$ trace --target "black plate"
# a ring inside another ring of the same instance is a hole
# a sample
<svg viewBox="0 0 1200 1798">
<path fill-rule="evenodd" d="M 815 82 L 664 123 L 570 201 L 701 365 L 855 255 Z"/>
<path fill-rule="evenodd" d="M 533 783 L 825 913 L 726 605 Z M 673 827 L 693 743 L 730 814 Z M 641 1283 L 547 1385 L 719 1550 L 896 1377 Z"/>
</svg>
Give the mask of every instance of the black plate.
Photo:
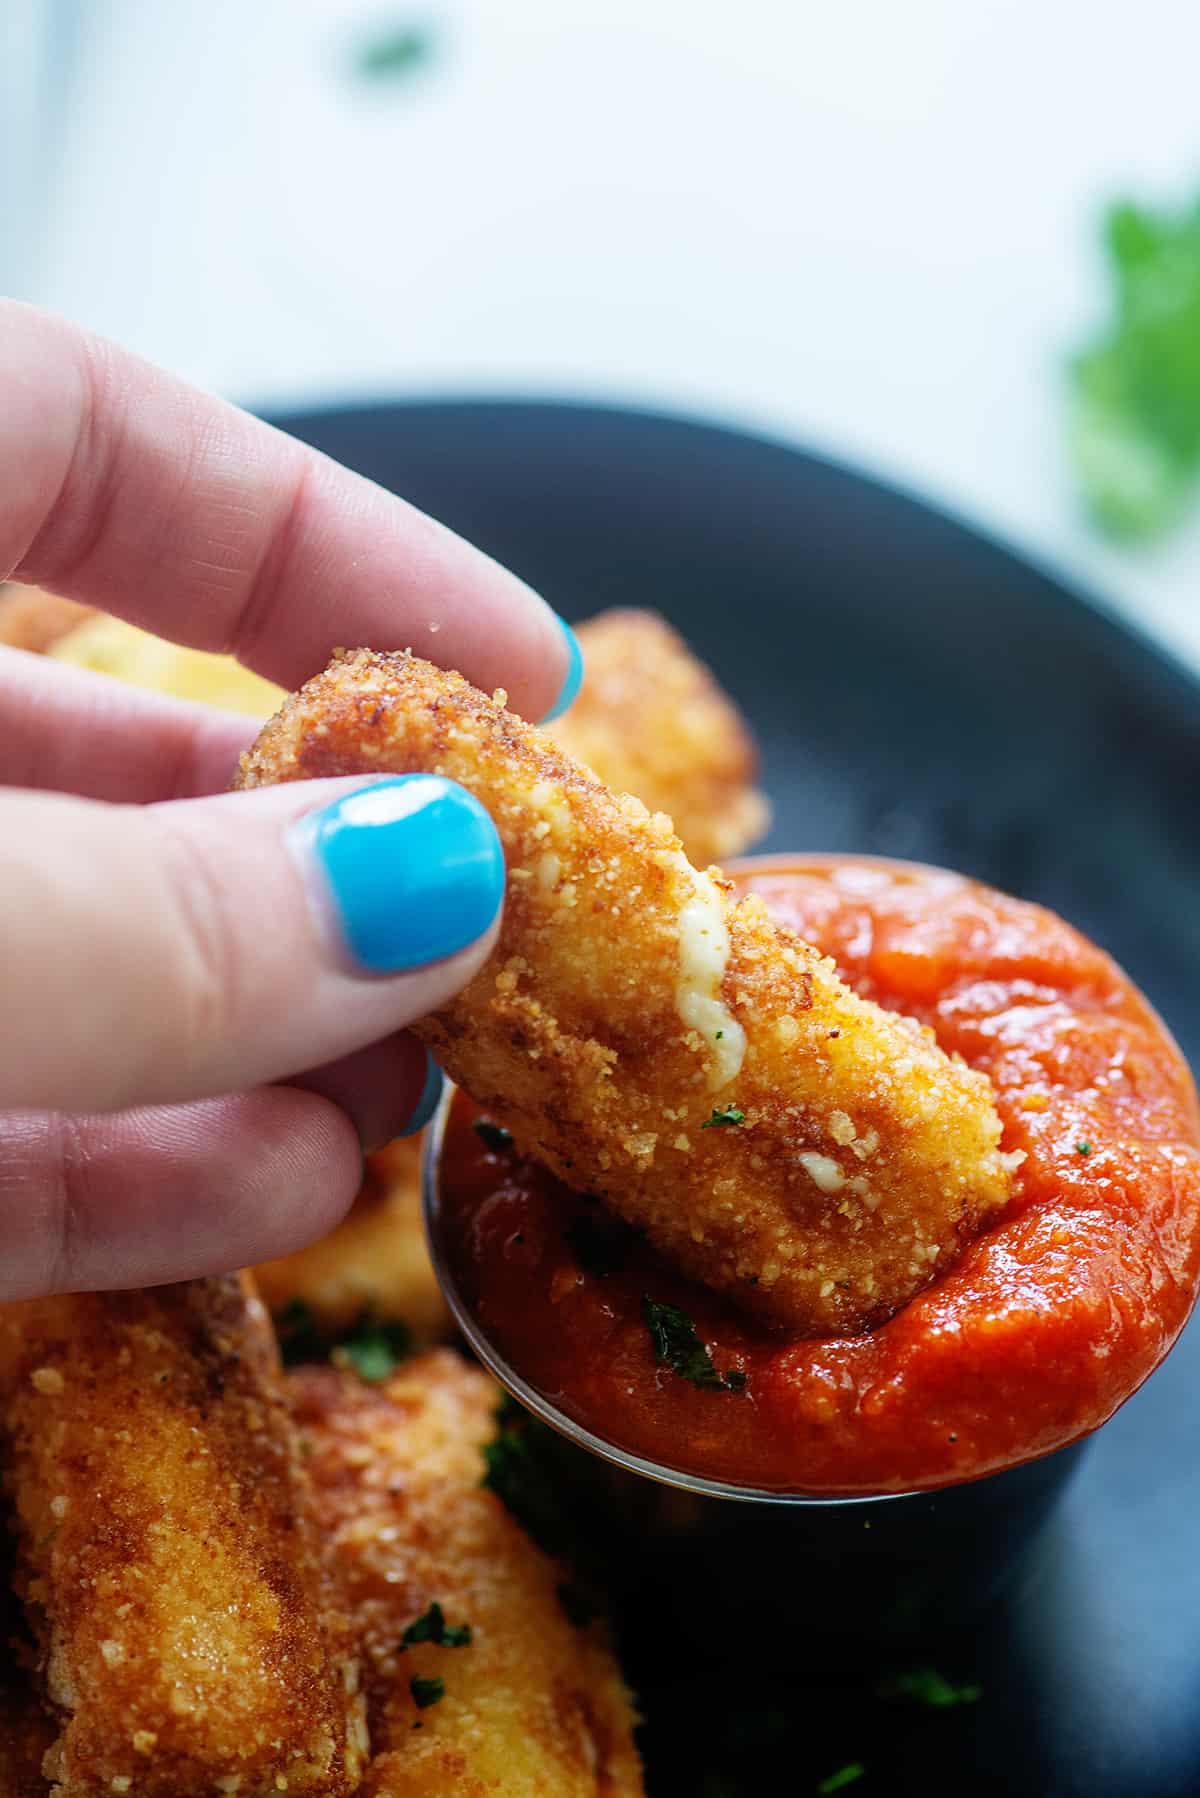
<svg viewBox="0 0 1200 1798">
<path fill-rule="evenodd" d="M 957 867 L 1060 910 L 1113 952 L 1155 1001 L 1195 1063 L 1200 1051 L 1200 684 L 1163 653 L 1007 550 L 906 495 L 787 447 L 671 418 L 565 404 L 405 403 L 285 417 L 284 427 L 416 502 L 509 563 L 573 620 L 615 603 L 657 607 L 672 618 L 740 700 L 757 729 L 776 820 L 767 847 L 887 853 Z M 863 1761 L 867 1772 L 847 1793 L 1019 1794 L 1026 1798 L 1191 1798 L 1200 1788 L 1200 1335 L 1193 1328 L 1168 1364 L 1099 1436 L 1046 1539 L 1033 1577 L 973 1635 L 921 1647 L 985 1687 L 977 1705 L 932 1712 L 866 1698 L 862 1686 L 819 1676 L 819 1654 L 790 1669 L 766 1666 L 754 1641 L 733 1644 L 729 1678 L 693 1691 L 677 1678 L 689 1645 L 663 1641 L 664 1672 L 676 1682 L 652 1736 L 654 1792 L 676 1790 L 669 1718 L 678 1706 L 680 1766 L 694 1763 L 697 1738 L 713 1740 L 707 1798 L 777 1789 L 800 1798 L 843 1762 Z M 797 1614 L 797 1643 L 820 1644 L 822 1618 Z M 752 1782 L 724 1783 L 737 1766 L 754 1769 Z M 747 1723 L 744 1699 L 764 1700 Z"/>
</svg>

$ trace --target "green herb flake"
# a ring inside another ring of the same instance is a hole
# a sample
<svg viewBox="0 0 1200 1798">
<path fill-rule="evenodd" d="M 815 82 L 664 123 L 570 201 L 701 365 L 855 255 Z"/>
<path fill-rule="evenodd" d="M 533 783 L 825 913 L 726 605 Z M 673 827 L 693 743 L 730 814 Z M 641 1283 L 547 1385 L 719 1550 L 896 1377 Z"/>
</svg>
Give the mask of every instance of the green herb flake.
<svg viewBox="0 0 1200 1798">
<path fill-rule="evenodd" d="M 855 1783 L 864 1776 L 866 1770 L 864 1763 L 856 1761 L 848 1763 L 830 1774 L 816 1786 L 816 1791 L 820 1798 L 830 1798 L 834 1794 Z"/>
<path fill-rule="evenodd" d="M 485 1117 L 478 1117 L 473 1120 L 472 1128 L 488 1148 L 494 1153 L 502 1153 L 511 1148 L 513 1138 L 508 1130 Z"/>
<path fill-rule="evenodd" d="M 607 1277 L 622 1270 L 626 1264 L 636 1234 L 620 1220 L 601 1214 L 582 1214 L 571 1223 L 564 1234 L 577 1262 L 584 1271 L 596 1277 Z"/>
<path fill-rule="evenodd" d="M 285 1367 L 326 1360 L 327 1349 L 310 1308 L 302 1299 L 292 1298 L 276 1313 L 274 1319 L 281 1357 Z"/>
<path fill-rule="evenodd" d="M 598 1605 L 588 1592 L 575 1583 L 564 1583 L 557 1586 L 557 1597 L 566 1617 L 575 1628 L 584 1629 L 590 1626 L 600 1614 Z"/>
<path fill-rule="evenodd" d="M 725 1034 L 724 1029 L 718 1029 L 715 1033 L 714 1040 L 718 1041 L 722 1040 Z"/>
<path fill-rule="evenodd" d="M 719 1107 L 713 1107 L 710 1118 L 701 1123 L 700 1128 L 705 1129 L 735 1126 L 739 1126 L 744 1122 L 745 1114 L 741 1109 L 735 1106 Z"/>
<path fill-rule="evenodd" d="M 883 1698 L 908 1700 L 936 1710 L 976 1704 L 982 1696 L 982 1687 L 974 1683 L 955 1684 L 932 1668 L 919 1668 L 892 1676 L 877 1687 L 878 1695 Z"/>
<path fill-rule="evenodd" d="M 374 81 L 393 80 L 408 77 L 429 62 L 434 50 L 435 40 L 433 31 L 425 25 L 412 22 L 399 22 L 380 30 L 362 44 L 354 60 L 354 72 L 361 78 Z"/>
<path fill-rule="evenodd" d="M 1090 1141 L 1083 1140 L 1076 1142 L 1075 1147 L 1077 1153 L 1082 1157 L 1087 1158 L 1093 1151 L 1094 1146 Z"/>
<path fill-rule="evenodd" d="M 411 1352 L 411 1335 L 406 1326 L 398 1320 L 390 1321 L 379 1320 L 365 1312 L 350 1330 L 343 1335 L 331 1349 L 329 1358 L 336 1366 L 353 1371 L 367 1383 L 382 1383 Z"/>
<path fill-rule="evenodd" d="M 536 1543 L 549 1553 L 561 1552 L 569 1533 L 563 1512 L 547 1471 L 537 1452 L 537 1427 L 523 1423 L 515 1428 L 502 1420 L 499 1435 L 483 1447 L 485 1473 L 481 1484 L 496 1495 Z"/>
<path fill-rule="evenodd" d="M 427 1642 L 437 1645 L 455 1648 L 468 1645 L 472 1639 L 472 1631 L 470 1625 L 447 1626 L 441 1604 L 434 1600 L 422 1615 L 406 1628 L 401 1639 L 401 1647 L 406 1648 L 418 1643 Z"/>
<path fill-rule="evenodd" d="M 641 1313 L 650 1335 L 655 1359 L 698 1387 L 716 1390 L 743 1391 L 746 1384 L 746 1376 L 738 1373 L 723 1376 L 717 1371 L 709 1351 L 699 1338 L 693 1320 L 678 1307 L 653 1300 L 644 1294 L 641 1301 Z"/>
<path fill-rule="evenodd" d="M 1071 393 L 1070 446 L 1085 503 L 1096 525 L 1109 536 L 1128 541 L 1146 540 L 1162 534 L 1181 518 L 1200 483 L 1200 199 L 1173 209 L 1153 209 L 1128 201 L 1109 208 L 1103 227 L 1112 303 L 1109 325 L 1070 364 Z"/>
<path fill-rule="evenodd" d="M 419 1709 L 425 1709 L 441 1701 L 445 1694 L 445 1682 L 441 1677 L 425 1678 L 414 1676 L 410 1682 L 410 1690 L 414 1701 Z"/>
</svg>

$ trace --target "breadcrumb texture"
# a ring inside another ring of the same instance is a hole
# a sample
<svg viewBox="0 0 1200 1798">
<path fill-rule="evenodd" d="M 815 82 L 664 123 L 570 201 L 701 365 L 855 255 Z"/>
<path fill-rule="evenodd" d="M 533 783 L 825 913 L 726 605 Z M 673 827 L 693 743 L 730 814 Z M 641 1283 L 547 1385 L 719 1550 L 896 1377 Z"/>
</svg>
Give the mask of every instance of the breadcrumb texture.
<svg viewBox="0 0 1200 1798">
<path fill-rule="evenodd" d="M 930 1281 L 1010 1195 L 1010 1174 L 989 1082 L 939 1049 L 930 1031 L 853 994 L 828 960 L 772 919 L 756 894 L 734 905 L 717 870 L 693 870 L 667 818 L 610 791 L 548 739 L 460 678 L 412 655 L 346 652 L 288 701 L 241 760 L 240 786 L 367 772 L 427 771 L 455 778 L 477 795 L 494 819 L 507 857 L 508 889 L 499 943 L 483 970 L 451 1004 L 416 1027 L 453 1078 L 571 1187 L 599 1194 L 685 1272 L 798 1334 L 851 1334 L 885 1318 Z"/>
<path fill-rule="evenodd" d="M 498 1388 L 450 1350 L 440 1349 L 412 1361 L 382 1386 L 369 1386 L 332 1368 L 305 1367 L 288 1375 L 297 1421 L 307 1445 L 318 1513 L 347 1613 L 353 1615 L 362 1653 L 373 1757 L 361 1790 L 371 1798 L 633 1798 L 644 1790 L 632 1733 L 635 1717 L 601 1623 L 579 1630 L 568 1621 L 557 1593 L 566 1571 L 536 1548 L 494 1495 L 482 1487 L 484 1443 L 494 1435 Z M 470 1643 L 456 1648 L 427 1641 L 402 1648 L 403 1632 L 436 1601 L 450 1627 L 470 1626 Z M 411 1690 L 412 1679 L 444 1681 L 443 1698 L 419 1709 Z"/>
<path fill-rule="evenodd" d="M 232 1277 L 143 1292 L 62 1297 L 0 1306 L 0 1391 L 5 1439 L 3 1477 L 16 1516 L 16 1583 L 38 1647 L 41 1679 L 62 1727 L 45 1763 L 57 1798 L 132 1792 L 139 1798 L 199 1798 L 199 1794 L 340 1794 L 352 1792 L 365 1749 L 354 1662 L 325 1619 L 324 1581 L 266 1315 Z"/>
<path fill-rule="evenodd" d="M 420 1190 L 421 1137 L 402 1139 L 367 1157 L 364 1183 L 349 1214 L 331 1234 L 292 1254 L 255 1268 L 255 1279 L 265 1303 L 276 1313 L 297 1299 L 307 1306 L 322 1334 L 331 1336 L 350 1326 L 366 1312 L 381 1319 L 403 1321 L 417 1348 L 446 1340 L 452 1333 L 451 1317 L 434 1274 L 425 1241 Z"/>
<path fill-rule="evenodd" d="M 757 787 L 758 755 L 746 722 L 707 668 L 660 615 L 643 609 L 616 608 L 597 615 L 576 629 L 585 662 L 582 689 L 568 712 L 547 731 L 569 755 L 591 768 L 610 789 L 634 793 L 650 810 L 668 813 L 690 859 L 700 867 L 742 853 L 769 828 L 770 812 L 766 797 Z"/>
<path fill-rule="evenodd" d="M 35 653 L 43 653 L 94 614 L 93 609 L 49 593 L 43 589 L 17 583 L 0 583 L 0 645 L 22 649 Z"/>
</svg>

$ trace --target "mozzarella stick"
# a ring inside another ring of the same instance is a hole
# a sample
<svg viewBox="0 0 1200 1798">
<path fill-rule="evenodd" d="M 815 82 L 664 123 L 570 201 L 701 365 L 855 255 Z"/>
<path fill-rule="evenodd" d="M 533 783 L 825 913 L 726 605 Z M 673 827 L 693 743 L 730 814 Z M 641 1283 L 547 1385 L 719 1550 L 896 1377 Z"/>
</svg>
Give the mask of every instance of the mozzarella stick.
<svg viewBox="0 0 1200 1798">
<path fill-rule="evenodd" d="M 484 969 L 454 1001 L 416 1027 L 454 1079 L 572 1188 L 597 1193 L 686 1273 L 795 1333 L 847 1335 L 887 1316 L 930 1280 L 1009 1196 L 1010 1172 L 988 1081 L 940 1051 L 931 1032 L 852 993 L 829 960 L 773 921 L 756 895 L 735 904 L 717 870 L 695 871 L 666 819 L 628 795 L 616 796 L 548 739 L 458 677 L 407 654 L 345 653 L 286 703 L 242 760 L 239 785 L 368 772 L 426 771 L 459 780 L 489 809 L 505 849 L 509 881 L 499 942 Z"/>
<path fill-rule="evenodd" d="M 37 1644 L 46 1692 L 61 1726 L 47 1762 L 59 1798 L 135 1793 L 138 1798 L 195 1798 L 201 1793 L 338 1795 L 353 1791 L 365 1748 L 354 1684 L 357 1667 L 324 1609 L 325 1595 L 290 1418 L 281 1394 L 268 1319 L 234 1278 L 138 1292 L 53 1298 L 0 1307 L 0 1417 L 5 1437 L 4 1482 L 16 1516 L 16 1586 Z"/>
<path fill-rule="evenodd" d="M 757 752 L 744 720 L 709 671 L 665 620 L 651 611 L 616 607 L 580 624 L 577 632 L 584 658 L 584 681 L 569 711 L 548 729 L 567 754 L 590 767 L 612 790 L 633 792 L 650 810 L 668 813 L 690 859 L 699 867 L 743 853 L 767 829 L 770 815 L 766 797 L 756 788 Z"/>
<path fill-rule="evenodd" d="M 353 1616 L 361 1645 L 373 1758 L 361 1785 L 364 1798 L 485 1798 L 486 1794 L 538 1794 L 538 1798 L 641 1798 L 641 1769 L 632 1734 L 635 1717 L 602 1625 L 569 1620 L 560 1591 L 569 1573 L 536 1548 L 493 1493 L 483 1489 L 484 1444 L 494 1436 L 498 1389 L 484 1375 L 444 1348 L 407 1364 L 384 1385 L 370 1386 L 330 1368 L 306 1367 L 288 1376 L 297 1420 L 308 1447 L 317 1513 L 346 1612 Z"/>
</svg>

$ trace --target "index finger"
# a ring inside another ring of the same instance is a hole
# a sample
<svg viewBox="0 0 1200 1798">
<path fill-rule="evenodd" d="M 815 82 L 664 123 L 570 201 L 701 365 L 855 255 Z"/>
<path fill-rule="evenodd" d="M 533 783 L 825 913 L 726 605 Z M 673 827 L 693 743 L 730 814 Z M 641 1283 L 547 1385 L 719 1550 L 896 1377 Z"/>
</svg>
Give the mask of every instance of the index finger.
<svg viewBox="0 0 1200 1798">
<path fill-rule="evenodd" d="M 335 646 L 411 647 L 429 659 L 460 670 L 485 690 L 505 686 L 513 707 L 532 719 L 546 715 L 568 698 L 577 654 L 557 615 L 517 577 L 402 500 L 226 403 L 197 391 L 115 346 L 17 302 L 0 301 L 0 574 L 95 605 L 181 644 L 230 654 L 289 689 L 324 665 Z"/>
</svg>

